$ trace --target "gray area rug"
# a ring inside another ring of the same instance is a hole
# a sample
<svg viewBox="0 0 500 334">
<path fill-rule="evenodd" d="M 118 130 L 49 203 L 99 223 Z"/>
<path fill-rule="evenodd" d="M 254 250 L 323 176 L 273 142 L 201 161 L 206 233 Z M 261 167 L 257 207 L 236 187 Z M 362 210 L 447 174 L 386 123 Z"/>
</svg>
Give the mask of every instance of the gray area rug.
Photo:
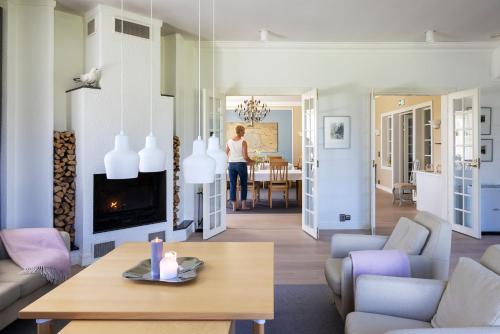
<svg viewBox="0 0 500 334">
<path fill-rule="evenodd" d="M 266 323 L 266 333 L 271 334 L 344 334 L 344 324 L 334 305 L 330 303 L 332 297 L 331 292 L 326 285 L 279 285 L 275 287 L 275 319 Z M 36 334 L 36 327 L 34 321 L 28 320 L 18 320 L 0 332 L 0 334 Z M 252 321 L 237 321 L 236 328 L 236 334 L 252 334 Z M 63 321 L 56 321 L 55 326 L 55 334 L 67 323 Z"/>
<path fill-rule="evenodd" d="M 267 189 L 261 189 L 260 200 L 256 202 L 256 207 L 249 210 L 239 210 L 233 213 L 231 206 L 227 204 L 227 214 L 258 214 L 281 213 L 287 214 L 292 213 L 301 213 L 302 209 L 297 203 L 296 198 L 295 189 L 290 189 L 289 194 L 289 206 L 287 209 L 283 198 L 283 194 L 278 192 L 273 192 L 273 208 L 270 208 L 269 206 Z M 250 207 L 252 207 L 252 193 L 248 193 L 247 202 Z"/>
</svg>

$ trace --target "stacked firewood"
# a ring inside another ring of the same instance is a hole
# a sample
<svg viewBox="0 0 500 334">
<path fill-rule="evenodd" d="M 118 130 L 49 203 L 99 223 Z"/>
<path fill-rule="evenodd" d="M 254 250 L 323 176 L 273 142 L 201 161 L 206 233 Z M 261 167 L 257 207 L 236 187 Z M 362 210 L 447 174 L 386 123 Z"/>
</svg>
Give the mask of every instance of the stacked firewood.
<svg viewBox="0 0 500 334">
<path fill-rule="evenodd" d="M 62 132 L 54 131 L 54 186 L 53 190 L 54 194 L 54 227 L 59 230 L 69 232 L 72 242 L 74 242 L 75 234 L 74 221 L 75 223 L 75 187 L 76 165 L 75 140 L 74 133 L 68 131 Z"/>
<path fill-rule="evenodd" d="M 174 190 L 173 201 L 173 226 L 176 227 L 178 223 L 179 219 L 178 215 L 180 199 L 179 193 L 180 189 L 179 182 L 178 184 L 179 178 L 178 173 L 180 170 L 180 140 L 178 136 L 173 136 L 173 150 L 174 154 L 173 171 L 173 186 Z"/>
</svg>

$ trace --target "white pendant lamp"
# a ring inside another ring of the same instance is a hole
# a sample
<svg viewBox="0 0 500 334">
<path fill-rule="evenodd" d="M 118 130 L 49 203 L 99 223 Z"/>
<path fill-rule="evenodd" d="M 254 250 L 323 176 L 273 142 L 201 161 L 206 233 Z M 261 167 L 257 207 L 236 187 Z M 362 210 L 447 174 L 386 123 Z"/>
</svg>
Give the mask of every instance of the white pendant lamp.
<svg viewBox="0 0 500 334">
<path fill-rule="evenodd" d="M 165 170 L 165 153 L 158 147 L 156 138 L 153 133 L 153 0 L 150 0 L 150 133 L 146 138 L 145 146 L 139 153 L 140 160 L 139 165 L 139 171 L 144 173 L 155 172 L 159 172 Z"/>
<path fill-rule="evenodd" d="M 212 157 L 216 162 L 215 174 L 221 174 L 225 173 L 227 164 L 227 154 L 220 149 L 220 145 L 219 138 L 213 134 L 208 141 L 208 145 L 207 154 Z M 213 109 L 214 113 L 216 109 L 215 78 L 215 0 L 212 0 L 212 89 L 213 99 L 212 97 L 213 105 Z"/>
<path fill-rule="evenodd" d="M 124 71 L 123 52 L 123 0 L 121 2 L 121 81 L 121 112 L 120 116 L 121 120 L 121 129 L 119 134 L 115 136 L 114 148 L 105 155 L 104 160 L 106 175 L 108 179 L 129 179 L 138 177 L 139 162 L 139 158 L 138 154 L 130 149 L 129 144 L 128 136 L 125 135 L 124 130 L 124 89 L 123 81 L 124 83 L 123 75 Z"/>
<path fill-rule="evenodd" d="M 215 170 L 216 164 L 215 160 L 206 154 L 206 144 L 201 138 L 201 66 L 201 0 L 198 0 L 198 102 L 199 124 L 199 134 L 197 139 L 193 143 L 193 150 L 192 154 L 183 160 L 183 170 L 185 183 L 192 184 L 213 183 L 215 179 Z"/>
</svg>

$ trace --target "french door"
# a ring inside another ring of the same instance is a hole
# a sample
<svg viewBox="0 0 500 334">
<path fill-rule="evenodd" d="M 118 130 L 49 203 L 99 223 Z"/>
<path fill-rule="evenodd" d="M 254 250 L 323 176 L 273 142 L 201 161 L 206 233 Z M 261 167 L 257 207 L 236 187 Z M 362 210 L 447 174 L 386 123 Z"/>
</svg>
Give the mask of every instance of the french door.
<svg viewBox="0 0 500 334">
<path fill-rule="evenodd" d="M 376 229 L 376 135 L 375 131 L 376 121 L 375 123 L 376 117 L 376 107 L 374 91 L 372 88 L 370 96 L 370 127 L 371 131 L 370 142 L 370 148 L 371 152 L 370 156 L 371 160 L 370 169 L 370 223 L 371 233 L 375 235 Z"/>
<path fill-rule="evenodd" d="M 317 175 L 319 164 L 317 157 L 318 141 L 317 143 L 318 133 L 318 94 L 316 88 L 302 95 L 302 229 L 314 238 L 318 240 L 318 216 L 317 193 Z"/>
<path fill-rule="evenodd" d="M 452 224 L 453 230 L 477 238 L 481 238 L 480 211 L 480 187 L 479 170 L 480 166 L 479 151 L 479 89 L 470 90 L 453 93 L 448 95 L 448 119 L 449 129 L 448 133 L 449 143 L 449 194 L 450 220 Z"/>
<path fill-rule="evenodd" d="M 216 174 L 214 183 L 203 185 L 203 239 L 208 239 L 226 230 L 226 173 L 221 174 Z M 225 101 L 221 96 L 214 96 L 205 89 L 203 89 L 202 94 L 203 126 L 203 137 L 206 143 L 211 135 L 218 136 L 221 149 L 225 149 L 224 142 L 224 123 Z"/>
</svg>

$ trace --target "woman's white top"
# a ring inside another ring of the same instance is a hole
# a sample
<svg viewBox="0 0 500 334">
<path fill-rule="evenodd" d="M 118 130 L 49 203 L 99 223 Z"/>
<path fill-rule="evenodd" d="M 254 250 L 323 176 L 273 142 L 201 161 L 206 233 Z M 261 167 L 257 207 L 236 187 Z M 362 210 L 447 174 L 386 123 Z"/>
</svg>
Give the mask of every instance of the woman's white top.
<svg viewBox="0 0 500 334">
<path fill-rule="evenodd" d="M 243 144 L 244 140 L 242 139 L 236 141 L 232 139 L 230 139 L 227 143 L 227 147 L 229 148 L 229 152 L 228 161 L 231 162 L 246 162 L 246 161 L 243 156 Z"/>
</svg>

